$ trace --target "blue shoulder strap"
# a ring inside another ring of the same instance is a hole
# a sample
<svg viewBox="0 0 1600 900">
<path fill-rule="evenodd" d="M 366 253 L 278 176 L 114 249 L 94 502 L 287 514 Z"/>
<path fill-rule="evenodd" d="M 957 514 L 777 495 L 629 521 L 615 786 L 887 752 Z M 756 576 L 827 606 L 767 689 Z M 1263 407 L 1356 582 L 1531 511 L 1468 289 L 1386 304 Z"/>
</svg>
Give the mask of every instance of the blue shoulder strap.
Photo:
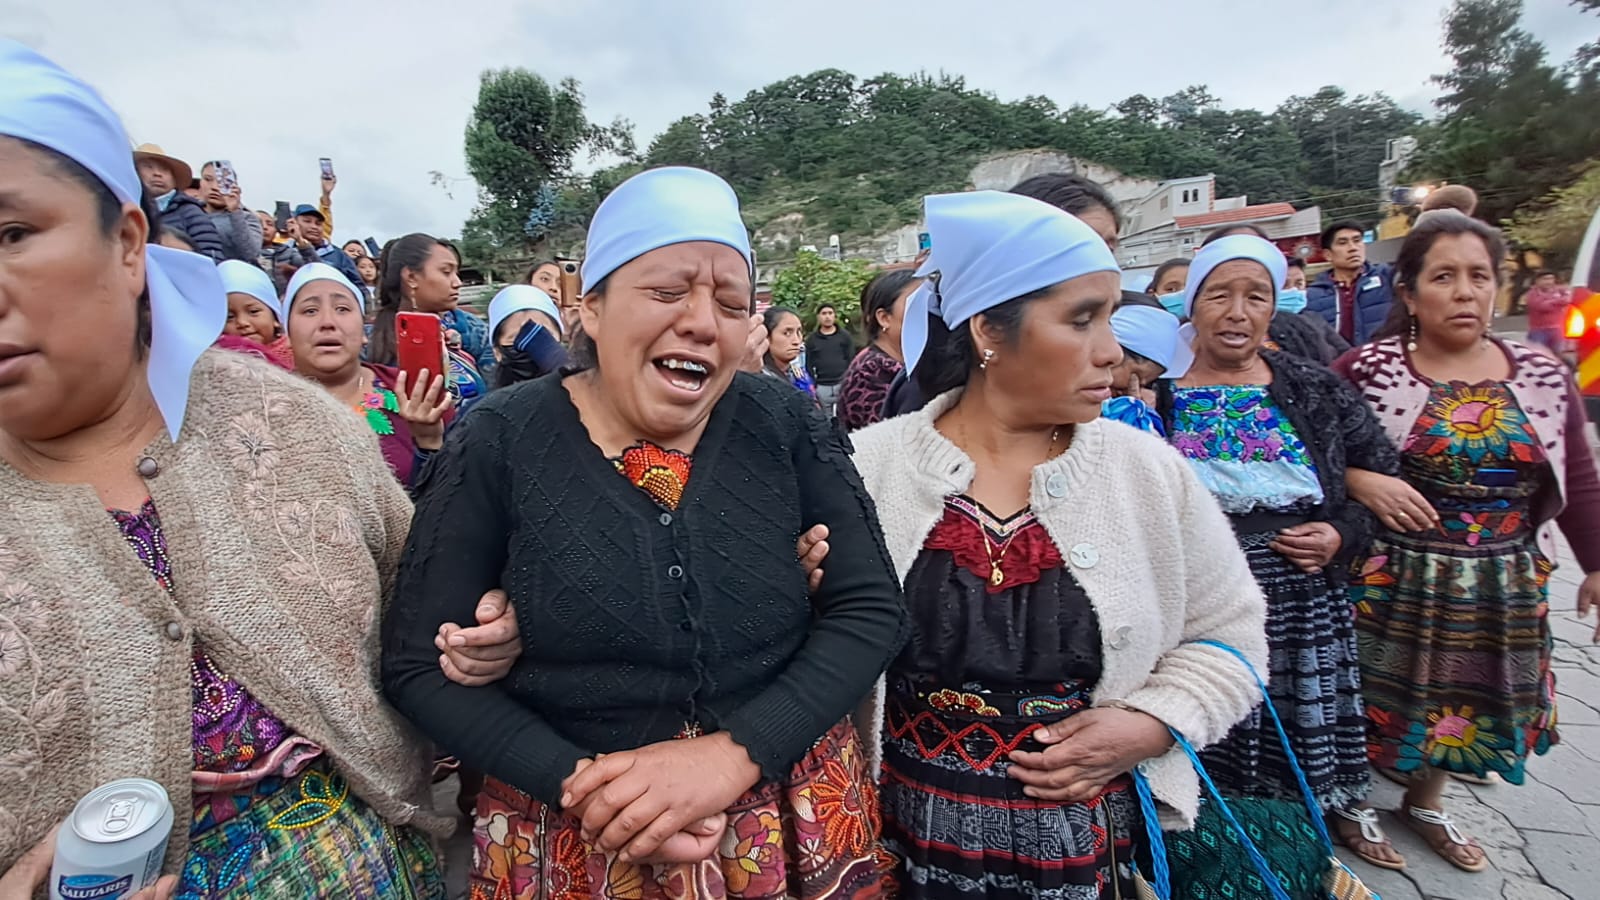
<svg viewBox="0 0 1600 900">
<path fill-rule="evenodd" d="M 1290 741 L 1259 673 L 1241 652 L 1228 644 L 1212 640 L 1195 642 L 1224 650 L 1236 657 L 1252 675 L 1262 695 L 1265 708 L 1273 722 L 1289 765 L 1295 777 L 1315 829 L 1328 854 L 1333 855 L 1333 846 L 1321 811 L 1293 751 Z M 1276 900 L 1291 900 L 1263 855 L 1234 816 L 1226 801 L 1210 777 L 1190 742 L 1178 731 L 1169 727 L 1177 746 L 1183 750 L 1219 811 L 1235 832 Z M 1171 900 L 1170 869 L 1165 850 L 1165 840 L 1158 821 L 1154 799 L 1146 777 L 1136 769 L 1133 778 L 1145 822 L 1152 860 L 1152 887 L 1160 900 Z"/>
</svg>

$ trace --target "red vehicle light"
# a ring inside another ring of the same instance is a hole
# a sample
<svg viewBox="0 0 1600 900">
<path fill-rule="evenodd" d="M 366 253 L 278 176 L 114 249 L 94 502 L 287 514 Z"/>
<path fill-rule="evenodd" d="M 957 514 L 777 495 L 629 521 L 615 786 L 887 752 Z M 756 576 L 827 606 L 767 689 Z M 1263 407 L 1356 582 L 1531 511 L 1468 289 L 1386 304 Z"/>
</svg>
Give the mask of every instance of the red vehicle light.
<svg viewBox="0 0 1600 900">
<path fill-rule="evenodd" d="M 1577 306 L 1571 306 L 1568 311 L 1565 328 L 1565 337 L 1569 339 L 1581 339 L 1586 333 L 1588 325 L 1582 309 Z"/>
</svg>

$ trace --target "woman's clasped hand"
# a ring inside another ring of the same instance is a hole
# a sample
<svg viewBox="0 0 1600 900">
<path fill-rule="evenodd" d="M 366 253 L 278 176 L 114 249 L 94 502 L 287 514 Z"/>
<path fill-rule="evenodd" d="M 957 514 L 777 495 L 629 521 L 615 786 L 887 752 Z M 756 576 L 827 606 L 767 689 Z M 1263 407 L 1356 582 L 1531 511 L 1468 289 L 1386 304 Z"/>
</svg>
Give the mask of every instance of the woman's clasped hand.
<svg viewBox="0 0 1600 900">
<path fill-rule="evenodd" d="M 1159 719 L 1141 711 L 1112 707 L 1090 709 L 1033 732 L 1033 739 L 1047 747 L 1041 752 L 1012 751 L 1008 775 L 1024 784 L 1024 793 L 1034 799 L 1063 803 L 1085 803 L 1099 796 L 1109 782 L 1133 770 L 1138 763 L 1165 753 L 1174 742 L 1170 731 Z"/>
<path fill-rule="evenodd" d="M 714 853 L 726 821 L 723 813 L 760 780 L 760 769 L 726 732 L 659 743 L 579 762 L 572 775 L 563 782 L 562 808 L 582 821 L 582 837 L 605 850 L 617 852 L 626 861 L 661 863 L 700 861 Z"/>
</svg>

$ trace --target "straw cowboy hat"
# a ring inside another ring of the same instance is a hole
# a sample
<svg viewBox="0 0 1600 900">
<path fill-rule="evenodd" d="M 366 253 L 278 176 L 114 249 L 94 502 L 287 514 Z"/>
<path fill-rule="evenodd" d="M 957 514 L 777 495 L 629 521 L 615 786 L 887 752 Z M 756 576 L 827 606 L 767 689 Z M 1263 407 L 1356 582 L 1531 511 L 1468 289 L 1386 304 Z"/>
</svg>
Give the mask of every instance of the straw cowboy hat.
<svg viewBox="0 0 1600 900">
<path fill-rule="evenodd" d="M 176 189 L 181 190 L 189 186 L 194 178 L 193 169 L 186 163 L 173 157 L 166 155 L 160 146 L 152 143 L 147 143 L 137 146 L 134 150 L 133 155 L 136 162 L 140 160 L 151 160 L 166 166 L 173 175 Z"/>
</svg>

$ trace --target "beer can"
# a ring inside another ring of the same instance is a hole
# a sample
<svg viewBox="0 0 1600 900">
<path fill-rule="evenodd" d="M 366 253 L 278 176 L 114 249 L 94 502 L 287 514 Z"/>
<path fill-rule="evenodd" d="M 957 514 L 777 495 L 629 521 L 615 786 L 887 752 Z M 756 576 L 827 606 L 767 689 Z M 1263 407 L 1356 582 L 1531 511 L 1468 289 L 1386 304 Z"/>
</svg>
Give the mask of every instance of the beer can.
<svg viewBox="0 0 1600 900">
<path fill-rule="evenodd" d="M 158 880 L 175 814 L 166 791 L 156 782 L 136 777 L 109 782 L 81 798 L 58 834 L 49 885 L 50 900 L 118 900 Z"/>
</svg>

